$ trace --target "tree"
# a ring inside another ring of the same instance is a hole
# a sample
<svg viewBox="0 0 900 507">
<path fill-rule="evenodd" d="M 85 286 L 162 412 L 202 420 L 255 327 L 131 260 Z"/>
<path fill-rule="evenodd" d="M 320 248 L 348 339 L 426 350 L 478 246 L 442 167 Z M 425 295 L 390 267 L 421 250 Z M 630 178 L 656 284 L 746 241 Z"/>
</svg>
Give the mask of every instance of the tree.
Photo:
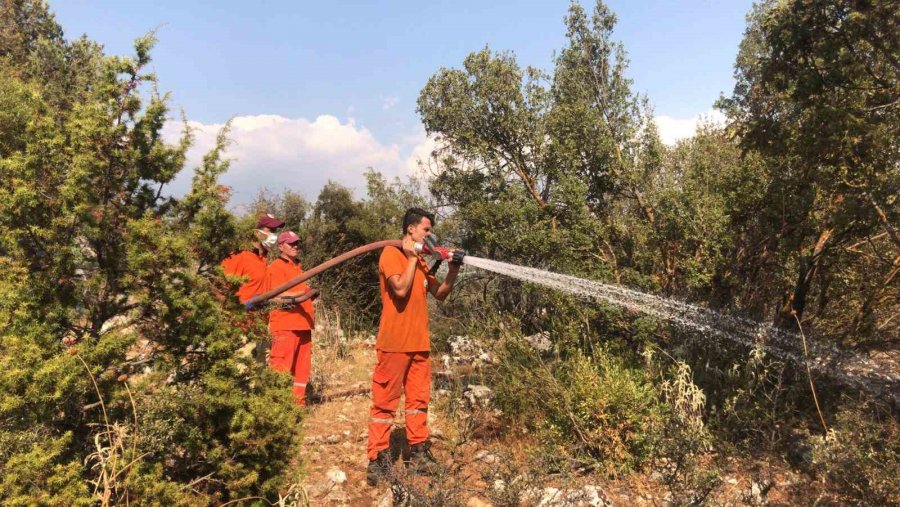
<svg viewBox="0 0 900 507">
<path fill-rule="evenodd" d="M 568 43 L 557 59 L 552 77 L 534 68 L 520 69 L 511 53 L 493 53 L 487 48 L 467 56 L 461 69 L 441 69 L 423 88 L 417 105 L 427 131 L 439 139 L 438 170 L 430 186 L 439 203 L 453 209 L 460 225 L 462 246 L 491 257 L 573 273 L 636 283 L 642 286 L 668 286 L 658 260 L 669 252 L 662 244 L 652 242 L 657 214 L 644 191 L 659 170 L 663 152 L 646 100 L 630 91 L 630 82 L 625 76 L 627 61 L 623 47 L 611 38 L 615 17 L 602 2 L 597 2 L 592 18 L 573 2 L 566 20 Z M 659 281 L 647 283 L 648 276 L 639 274 L 633 253 L 650 249 L 661 254 L 650 262 L 649 270 Z"/>
<path fill-rule="evenodd" d="M 731 98 L 721 101 L 735 132 L 740 136 L 745 152 L 759 152 L 771 167 L 766 227 L 778 250 L 793 252 L 786 261 L 794 264 L 792 280 L 787 286 L 775 321 L 786 327 L 796 326 L 794 316 L 804 318 L 812 294 L 818 290 L 820 307 L 829 301 L 829 281 L 840 275 L 828 267 L 847 248 L 861 241 L 876 241 L 875 256 L 882 258 L 874 272 L 875 282 L 864 287 L 867 296 L 854 303 L 858 310 L 846 332 L 851 336 L 873 326 L 872 316 L 886 292 L 895 292 L 900 263 L 900 241 L 896 229 L 900 213 L 897 206 L 900 172 L 897 140 L 900 136 L 900 93 L 896 85 L 900 77 L 896 31 L 900 15 L 891 1 L 829 1 L 794 0 L 785 2 L 768 1 L 754 8 L 736 63 L 737 84 Z"/>
<path fill-rule="evenodd" d="M 33 503 L 58 505 L 121 504 L 136 499 L 165 504 L 206 504 L 252 493 L 272 497 L 287 480 L 299 415 L 291 402 L 285 380 L 236 355 L 246 338 L 237 325 L 243 318 L 236 301 L 216 297 L 217 262 L 235 239 L 234 219 L 224 207 L 226 198 L 215 180 L 228 166 L 221 157 L 225 135 L 196 171 L 192 190 L 182 201 L 165 198 L 161 190 L 182 168 L 191 138 L 188 131 L 177 146 L 166 145 L 159 134 L 167 115 L 166 97 L 155 92 L 155 78 L 145 72 L 153 42 L 152 34 L 136 40 L 134 57 L 108 57 L 89 41 L 66 42 L 41 1 L 6 1 L 2 13 L 18 25 L 3 24 L 0 52 L 0 254 L 3 315 L 0 331 L 0 500 L 10 504 Z"/>
</svg>

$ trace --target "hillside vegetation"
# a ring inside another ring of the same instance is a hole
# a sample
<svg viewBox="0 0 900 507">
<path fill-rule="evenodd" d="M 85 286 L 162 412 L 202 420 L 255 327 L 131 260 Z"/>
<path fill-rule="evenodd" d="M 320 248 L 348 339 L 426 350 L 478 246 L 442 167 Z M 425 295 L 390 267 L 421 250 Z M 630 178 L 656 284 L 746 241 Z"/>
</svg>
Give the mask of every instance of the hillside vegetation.
<svg viewBox="0 0 900 507">
<path fill-rule="evenodd" d="M 413 205 L 436 209 L 440 241 L 483 257 L 623 286 L 768 324 L 792 336 L 801 355 L 804 339 L 888 365 L 900 363 L 900 10 L 888 0 L 767 0 L 754 6 L 735 62 L 736 87 L 716 103 L 727 123 L 705 122 L 691 138 L 663 145 L 653 122 L 652 100 L 633 91 L 625 47 L 614 39 L 615 14 L 599 0 L 588 10 L 573 2 L 564 20 L 567 39 L 550 69 L 521 68 L 511 50 L 475 49 L 457 67 L 436 69 L 418 97 L 418 113 L 439 147 L 423 163 L 427 178 L 392 183 L 370 168 L 365 198 L 331 182 L 313 202 L 296 193 L 261 193 L 245 215 L 229 209 L 230 190 L 216 181 L 227 169 L 228 126 L 198 167 L 185 168 L 192 137 L 187 121 L 179 144 L 165 144 L 160 131 L 173 114 L 149 70 L 154 33 L 137 39 L 131 56 L 111 56 L 87 37 L 69 41 L 43 1 L 3 0 L 0 6 L 0 400 L 0 503 L 11 505 L 294 503 L 306 456 L 300 436 L 304 415 L 291 401 L 289 381 L 240 351 L 267 339 L 264 310 L 248 314 L 232 295 L 239 281 L 223 278 L 218 262 L 250 239 L 247 234 L 260 210 L 276 214 L 305 239 L 301 258 L 307 268 L 367 242 L 396 237 L 403 209 Z M 432 309 L 433 357 L 450 351 L 450 337 L 464 336 L 488 349 L 491 360 L 473 371 L 455 373 L 441 411 L 451 421 L 467 384 L 485 384 L 495 393 L 489 407 L 460 426 L 504 441 L 527 443 L 531 473 L 616 480 L 641 475 L 665 485 L 674 504 L 709 502 L 733 459 L 752 459 L 785 467 L 803 478 L 799 498 L 871 505 L 900 503 L 900 427 L 894 402 L 808 373 L 803 364 L 774 355 L 764 339 L 748 347 L 720 343 L 652 317 L 467 268 L 451 298 Z M 316 278 L 321 307 L 343 317 L 332 325 L 362 337 L 376 328 L 380 309 L 375 259 L 369 255 Z M 182 170 L 194 170 L 188 194 L 170 198 L 165 186 Z M 525 501 L 512 494 L 491 499 L 499 505 Z M 544 353 L 531 346 L 536 335 L 550 343 Z"/>
</svg>

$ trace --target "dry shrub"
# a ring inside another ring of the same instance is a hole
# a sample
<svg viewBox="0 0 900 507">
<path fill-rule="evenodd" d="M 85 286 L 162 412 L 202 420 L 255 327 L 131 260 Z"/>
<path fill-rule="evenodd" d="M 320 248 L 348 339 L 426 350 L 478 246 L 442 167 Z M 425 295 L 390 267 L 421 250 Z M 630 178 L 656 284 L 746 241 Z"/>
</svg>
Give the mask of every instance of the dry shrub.
<svg viewBox="0 0 900 507">
<path fill-rule="evenodd" d="M 871 505 L 900 505 L 900 426 L 895 415 L 883 411 L 876 413 L 869 407 L 848 406 L 836 414 L 836 420 L 825 437 L 813 437 L 813 463 L 817 470 L 829 478 L 842 492 L 851 496 L 862 504 Z"/>
</svg>

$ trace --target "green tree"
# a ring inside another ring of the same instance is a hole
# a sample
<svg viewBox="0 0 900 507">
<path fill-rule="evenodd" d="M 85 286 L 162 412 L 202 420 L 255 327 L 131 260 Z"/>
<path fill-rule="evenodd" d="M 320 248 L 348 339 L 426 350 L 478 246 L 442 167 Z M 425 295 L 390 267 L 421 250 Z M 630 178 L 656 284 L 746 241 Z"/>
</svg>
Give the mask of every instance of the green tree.
<svg viewBox="0 0 900 507">
<path fill-rule="evenodd" d="M 574 2 L 566 19 L 568 43 L 559 56 L 552 77 L 534 68 L 521 69 L 511 53 L 493 53 L 487 48 L 469 55 L 460 69 L 442 69 L 430 79 L 420 94 L 418 108 L 427 131 L 439 139 L 438 170 L 430 187 L 439 204 L 452 210 L 461 247 L 488 257 L 585 276 L 654 287 L 666 284 L 656 277 L 662 245 L 652 242 L 657 215 L 644 189 L 659 171 L 663 152 L 645 99 L 631 92 L 624 49 L 611 38 L 616 17 L 599 1 L 591 18 Z M 497 288 L 495 302 L 501 309 L 537 316 L 551 304 L 547 295 Z M 649 248 L 656 252 L 643 275 L 637 257 Z M 594 312 L 577 305 L 554 300 L 552 304 L 566 306 L 576 313 Z M 592 316 L 563 313 L 572 320 L 590 323 Z M 524 330 L 531 333 L 536 322 L 529 318 L 523 321 Z M 504 280 L 497 283 L 510 288 L 518 284 Z"/>
<path fill-rule="evenodd" d="M 235 354 L 245 340 L 237 324 L 243 319 L 234 300 L 215 297 L 216 265 L 235 237 L 235 226 L 216 178 L 228 167 L 221 157 L 225 135 L 196 171 L 192 190 L 182 201 L 164 197 L 163 187 L 182 169 L 191 137 L 187 131 L 178 145 L 166 145 L 159 134 L 167 115 L 166 97 L 155 92 L 155 77 L 144 72 L 154 40 L 152 35 L 136 40 L 134 57 L 107 57 L 90 41 L 66 42 L 41 1 L 8 1 L 4 4 L 0 56 L 0 255 L 3 315 L 0 329 L 0 502 L 12 505 L 36 503 L 54 505 L 120 504 L 135 500 L 164 504 L 205 504 L 251 494 L 273 497 L 287 481 L 299 417 L 281 376 L 259 369 Z"/>
<path fill-rule="evenodd" d="M 307 254 L 311 266 L 322 262 L 362 245 L 386 239 L 397 239 L 400 235 L 402 216 L 406 209 L 413 206 L 427 206 L 415 182 L 405 185 L 397 181 L 389 184 L 381 174 L 370 169 L 366 174 L 367 182 L 367 197 L 356 200 L 350 190 L 330 181 L 321 191 L 313 207 L 308 226 Z M 377 326 L 380 315 L 380 298 L 377 266 L 378 258 L 376 252 L 348 261 L 339 268 L 327 272 L 318 277 L 315 283 L 323 289 L 323 302 L 341 308 L 346 323 L 353 327 L 368 329 Z"/>
<path fill-rule="evenodd" d="M 736 64 L 737 84 L 731 97 L 721 102 L 746 152 L 759 152 L 771 168 L 767 202 L 760 236 L 772 238 L 762 255 L 780 252 L 780 264 L 791 267 L 784 274 L 782 303 L 775 318 L 781 326 L 796 326 L 793 315 L 804 318 L 814 294 L 819 307 L 827 307 L 842 270 L 869 272 L 855 289 L 865 295 L 851 302 L 855 313 L 843 330 L 848 339 L 875 329 L 875 317 L 896 289 L 900 258 L 900 240 L 895 229 L 900 215 L 897 204 L 900 175 L 897 140 L 900 136 L 900 102 L 897 28 L 900 15 L 891 1 L 868 2 L 791 0 L 763 2 L 752 11 Z M 876 265 L 857 256 L 856 261 L 843 255 L 848 247 L 872 240 Z"/>
</svg>

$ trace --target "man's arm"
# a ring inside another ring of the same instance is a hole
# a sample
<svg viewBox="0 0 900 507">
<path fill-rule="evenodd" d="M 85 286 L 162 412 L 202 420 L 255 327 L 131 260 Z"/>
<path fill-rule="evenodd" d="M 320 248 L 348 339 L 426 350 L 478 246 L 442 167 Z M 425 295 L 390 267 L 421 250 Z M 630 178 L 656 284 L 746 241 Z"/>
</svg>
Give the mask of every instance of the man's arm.
<svg viewBox="0 0 900 507">
<path fill-rule="evenodd" d="M 282 296 L 274 298 L 277 303 L 288 305 L 292 305 L 301 303 L 309 299 L 313 299 L 319 296 L 319 292 L 317 289 L 311 289 L 299 295 L 287 296 Z"/>
<path fill-rule="evenodd" d="M 417 261 L 417 255 L 414 248 L 414 242 L 408 238 L 403 239 L 402 249 L 406 257 L 407 264 L 402 274 L 390 276 L 387 280 L 387 284 L 394 296 L 402 299 L 408 296 L 414 279 Z"/>
<path fill-rule="evenodd" d="M 429 291 L 434 297 L 440 301 L 444 301 L 451 291 L 457 277 L 461 265 L 450 262 L 448 269 L 448 273 L 443 282 L 439 285 L 435 283 L 429 284 Z"/>
</svg>

